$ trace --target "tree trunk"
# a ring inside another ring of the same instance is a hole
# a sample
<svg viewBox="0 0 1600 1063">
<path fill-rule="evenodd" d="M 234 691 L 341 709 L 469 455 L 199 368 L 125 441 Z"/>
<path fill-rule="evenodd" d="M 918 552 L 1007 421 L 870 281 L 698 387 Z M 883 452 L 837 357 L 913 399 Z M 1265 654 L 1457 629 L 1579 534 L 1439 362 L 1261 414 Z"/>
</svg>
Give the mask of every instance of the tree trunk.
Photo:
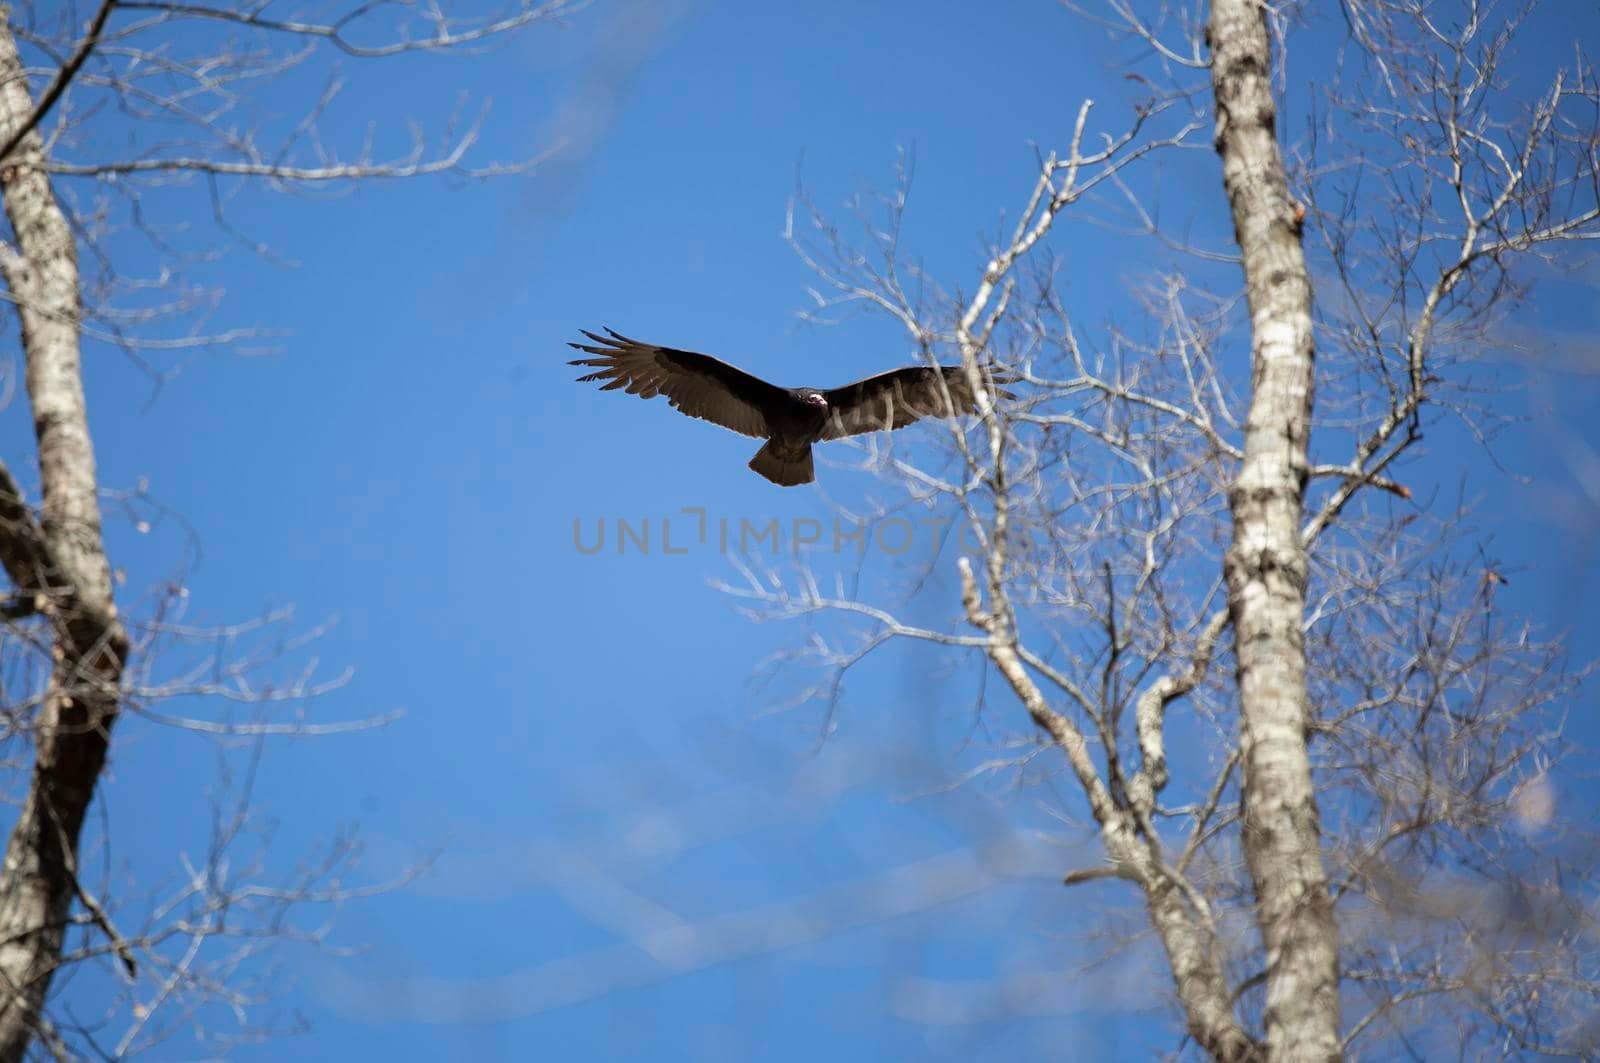
<svg viewBox="0 0 1600 1063">
<path fill-rule="evenodd" d="M 0 555 L 20 602 L 29 603 L 48 621 L 55 660 L 51 682 L 34 723 L 36 757 L 30 787 L 8 843 L 0 873 L 0 1063 L 20 1061 L 34 1037 L 52 1038 L 40 1010 L 60 957 L 74 899 L 84 895 L 77 879 L 77 848 L 82 824 L 105 760 L 128 639 L 117 617 L 101 534 L 96 472 L 81 378 L 79 343 L 80 295 L 74 240 L 42 166 L 39 135 L 30 131 L 0 170 L 0 190 L 16 244 L 0 246 L 0 266 L 20 317 L 28 390 L 35 424 L 43 500 L 41 519 L 34 520 L 10 471 L 0 465 Z M 0 141 L 10 140 L 34 107 L 6 12 L 0 8 Z"/>
<path fill-rule="evenodd" d="M 1236 647 L 1243 762 L 1243 847 L 1255 890 L 1258 922 L 1266 955 L 1265 1035 L 1268 1059 L 1305 1063 L 1339 1057 L 1337 932 L 1320 851 L 1320 828 L 1307 747 L 1310 718 L 1302 627 L 1308 566 L 1301 531 L 1314 374 L 1311 287 L 1300 237 L 1301 217 L 1291 197 L 1275 131 L 1275 108 L 1270 85 L 1271 47 L 1264 6 L 1257 0 L 1213 0 L 1208 26 L 1216 117 L 1216 138 L 1246 279 L 1252 342 L 1252 391 L 1245 432 L 1245 455 L 1229 498 L 1235 528 L 1225 567 Z"/>
</svg>

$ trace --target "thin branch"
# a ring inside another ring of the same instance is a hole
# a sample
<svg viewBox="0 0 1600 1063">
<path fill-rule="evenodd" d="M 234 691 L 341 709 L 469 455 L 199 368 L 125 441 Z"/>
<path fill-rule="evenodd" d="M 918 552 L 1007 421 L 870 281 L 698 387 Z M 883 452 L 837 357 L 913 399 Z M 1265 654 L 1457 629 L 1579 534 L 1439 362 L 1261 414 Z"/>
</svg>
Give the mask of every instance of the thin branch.
<svg viewBox="0 0 1600 1063">
<path fill-rule="evenodd" d="M 99 42 L 101 34 L 113 8 L 117 6 L 118 0 L 103 0 L 90 23 L 88 30 L 69 59 L 61 66 L 34 106 L 27 118 L 15 129 L 0 148 L 0 164 L 4 164 L 23 141 L 52 110 Z"/>
</svg>

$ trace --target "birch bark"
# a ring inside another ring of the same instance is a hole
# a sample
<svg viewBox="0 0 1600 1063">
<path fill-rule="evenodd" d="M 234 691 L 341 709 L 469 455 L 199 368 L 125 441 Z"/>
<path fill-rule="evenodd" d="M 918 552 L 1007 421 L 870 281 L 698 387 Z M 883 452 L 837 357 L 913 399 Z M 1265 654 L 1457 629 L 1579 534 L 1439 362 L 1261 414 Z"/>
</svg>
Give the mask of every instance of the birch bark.
<svg viewBox="0 0 1600 1063">
<path fill-rule="evenodd" d="M 1242 842 L 1256 897 L 1256 915 L 1266 954 L 1265 1036 L 1268 1059 L 1305 1062 L 1339 1057 L 1337 931 L 1321 855 L 1320 827 L 1308 749 L 1310 715 L 1302 622 L 1309 565 L 1301 533 L 1313 393 L 1314 353 L 1310 281 L 1300 237 L 1300 216 L 1292 199 L 1275 131 L 1275 107 L 1270 84 L 1271 46 L 1264 5 L 1255 0 L 1213 0 L 1208 27 L 1216 118 L 1216 141 L 1244 268 L 1251 323 L 1251 398 L 1245 429 L 1244 457 L 1229 496 L 1234 535 L 1224 563 L 1236 647 L 1244 789 Z"/>
<path fill-rule="evenodd" d="M 39 134 L 28 130 L 0 170 L 0 191 L 15 243 L 0 246 L 0 266 L 20 318 L 28 390 L 38 447 L 43 509 L 38 520 L 28 508 L 10 471 L 0 466 L 0 556 L 21 599 L 30 596 L 49 622 L 55 662 L 52 678 L 34 724 L 36 755 L 30 785 L 0 866 L 0 1063 L 20 1061 L 34 1039 L 56 1041 L 39 1013 L 60 956 L 74 900 L 84 896 L 76 872 L 77 841 L 105 759 L 128 641 L 113 602 L 110 570 L 102 543 L 96 469 L 81 378 L 79 338 L 80 294 L 74 239 L 42 166 Z M 33 105 L 7 12 L 0 8 L 0 141 L 9 141 L 31 116 Z"/>
</svg>

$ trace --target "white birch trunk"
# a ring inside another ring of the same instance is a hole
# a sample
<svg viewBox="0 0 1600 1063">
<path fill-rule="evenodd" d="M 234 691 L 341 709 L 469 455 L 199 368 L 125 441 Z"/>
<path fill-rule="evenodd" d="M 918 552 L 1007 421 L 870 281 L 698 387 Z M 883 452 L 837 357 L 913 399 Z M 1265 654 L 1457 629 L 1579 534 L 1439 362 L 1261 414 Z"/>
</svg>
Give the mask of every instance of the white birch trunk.
<svg viewBox="0 0 1600 1063">
<path fill-rule="evenodd" d="M 1314 353 L 1310 282 L 1300 237 L 1300 226 L 1277 141 L 1270 78 L 1271 47 L 1264 6 L 1255 0 L 1213 0 L 1208 26 L 1216 117 L 1216 141 L 1244 268 L 1251 321 L 1252 388 L 1242 464 L 1230 494 L 1234 538 L 1224 561 L 1237 657 L 1242 742 L 1244 819 L 1242 842 L 1257 900 L 1257 917 L 1266 955 L 1265 1035 L 1268 1059 L 1303 1063 L 1339 1057 L 1337 932 L 1320 851 L 1320 827 L 1307 748 L 1310 718 L 1302 628 L 1308 566 L 1301 531 L 1313 391 Z"/>
<path fill-rule="evenodd" d="M 9 840 L 0 872 L 0 1063 L 20 1061 L 35 1040 L 55 1041 L 39 1012 L 61 954 L 71 908 L 81 892 L 76 874 L 76 853 L 81 827 L 105 759 L 128 641 L 112 601 L 110 572 L 102 543 L 95 460 L 89 434 L 79 353 L 80 295 L 74 241 L 40 161 L 39 135 L 30 131 L 0 170 L 0 188 L 16 246 L 0 246 L 0 267 L 20 316 L 28 388 L 37 438 L 43 500 L 41 520 L 35 521 L 9 471 L 0 466 L 0 556 L 19 596 L 33 595 L 50 626 L 56 661 L 50 687 L 35 722 L 36 759 L 30 786 Z M 0 141 L 9 140 L 34 108 L 7 15 L 0 10 Z"/>
</svg>

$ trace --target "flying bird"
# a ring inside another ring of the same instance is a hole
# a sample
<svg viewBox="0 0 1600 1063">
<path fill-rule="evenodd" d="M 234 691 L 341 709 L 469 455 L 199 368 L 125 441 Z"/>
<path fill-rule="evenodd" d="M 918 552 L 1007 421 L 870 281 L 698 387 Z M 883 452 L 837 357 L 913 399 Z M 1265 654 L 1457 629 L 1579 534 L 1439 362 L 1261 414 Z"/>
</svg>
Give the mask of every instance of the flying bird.
<svg viewBox="0 0 1600 1063">
<path fill-rule="evenodd" d="M 962 366 L 912 367 L 897 369 L 833 389 L 779 387 L 708 355 L 638 342 L 607 328 L 604 336 L 580 329 L 591 343 L 570 342 L 571 347 L 593 356 L 568 363 L 597 370 L 578 378 L 579 382 L 602 381 L 601 391 L 620 389 L 647 399 L 663 394 L 678 411 L 748 436 L 767 439 L 748 467 L 779 486 L 797 486 L 814 481 L 812 443 L 880 430 L 901 428 L 925 416 L 973 413 L 977 405 Z M 991 375 L 999 383 L 1013 383 L 1013 376 Z M 991 387 L 993 393 L 1013 399 L 1011 392 Z M 944 396 L 947 391 L 953 411 L 948 410 Z"/>
</svg>

